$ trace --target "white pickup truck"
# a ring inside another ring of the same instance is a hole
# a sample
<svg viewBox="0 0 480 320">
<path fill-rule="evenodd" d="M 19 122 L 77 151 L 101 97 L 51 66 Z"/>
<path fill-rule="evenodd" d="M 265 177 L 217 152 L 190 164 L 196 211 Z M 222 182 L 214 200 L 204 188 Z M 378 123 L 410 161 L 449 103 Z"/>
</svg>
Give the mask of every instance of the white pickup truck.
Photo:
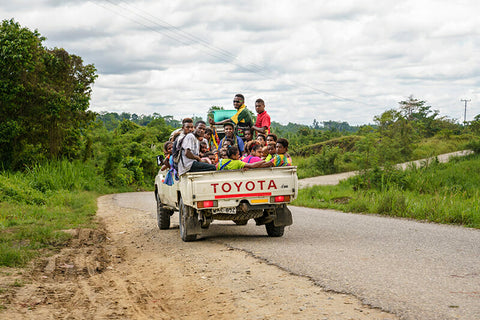
<svg viewBox="0 0 480 320">
<path fill-rule="evenodd" d="M 257 225 L 265 225 L 267 234 L 272 237 L 282 237 L 284 232 L 284 227 L 292 224 L 292 214 L 286 205 L 296 198 L 298 190 L 298 180 L 295 166 L 251 169 L 246 171 L 236 170 L 187 173 L 181 176 L 179 181 L 175 181 L 173 185 L 169 186 L 163 183 L 166 171 L 159 171 L 155 179 L 155 196 L 157 204 L 157 221 L 159 229 L 169 229 L 171 216 L 175 211 L 179 211 L 179 222 L 180 234 L 183 241 L 193 241 L 202 233 L 202 229 L 207 229 L 213 220 L 232 220 L 238 225 L 246 225 L 249 219 L 254 219 Z"/>
</svg>

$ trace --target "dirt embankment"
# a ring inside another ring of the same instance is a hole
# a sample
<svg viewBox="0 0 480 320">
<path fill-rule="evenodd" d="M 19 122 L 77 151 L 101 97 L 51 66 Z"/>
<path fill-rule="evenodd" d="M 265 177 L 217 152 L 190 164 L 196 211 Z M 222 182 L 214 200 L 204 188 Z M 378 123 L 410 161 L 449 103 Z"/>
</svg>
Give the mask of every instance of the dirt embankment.
<svg viewBox="0 0 480 320">
<path fill-rule="evenodd" d="M 5 319 L 396 319 L 396 317 L 361 304 L 356 298 L 348 295 L 326 292 L 306 278 L 293 275 L 257 259 L 247 253 L 229 248 L 213 241 L 200 241 L 193 243 L 183 243 L 179 238 L 177 228 L 159 232 L 152 212 L 117 207 L 115 203 L 115 195 L 108 195 L 98 199 L 98 217 L 100 227 L 96 230 L 72 230 L 73 238 L 70 244 L 54 255 L 36 260 L 30 268 L 23 270 L 0 268 L 0 318 Z"/>
</svg>

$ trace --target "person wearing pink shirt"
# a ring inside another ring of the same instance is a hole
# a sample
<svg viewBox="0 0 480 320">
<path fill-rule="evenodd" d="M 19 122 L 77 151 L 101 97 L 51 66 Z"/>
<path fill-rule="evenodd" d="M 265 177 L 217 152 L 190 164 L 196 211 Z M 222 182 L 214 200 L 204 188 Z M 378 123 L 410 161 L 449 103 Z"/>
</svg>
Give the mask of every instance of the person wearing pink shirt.
<svg viewBox="0 0 480 320">
<path fill-rule="evenodd" d="M 241 160 L 246 163 L 253 163 L 261 161 L 263 161 L 262 157 L 261 159 L 262 153 L 262 146 L 256 141 L 252 141 L 247 144 L 246 150 L 250 153 L 249 154 L 243 158 Z"/>
</svg>

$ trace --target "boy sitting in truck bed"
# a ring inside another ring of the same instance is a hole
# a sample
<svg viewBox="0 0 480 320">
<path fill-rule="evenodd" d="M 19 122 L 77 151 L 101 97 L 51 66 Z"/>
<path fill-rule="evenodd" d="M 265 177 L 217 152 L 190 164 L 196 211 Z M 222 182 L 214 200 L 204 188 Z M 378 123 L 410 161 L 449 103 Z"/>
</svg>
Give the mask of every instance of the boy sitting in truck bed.
<svg viewBox="0 0 480 320">
<path fill-rule="evenodd" d="M 267 147 L 268 154 L 265 159 L 266 163 L 267 162 L 271 161 L 276 154 L 276 142 L 272 142 L 274 141 L 270 142 L 269 142 L 266 147 Z"/>
<path fill-rule="evenodd" d="M 292 160 L 288 154 L 287 155 L 288 147 L 288 140 L 283 138 L 281 138 L 277 140 L 276 149 L 276 153 L 272 159 L 268 162 L 267 161 L 267 166 L 273 166 L 277 167 L 282 166 L 291 166 L 292 164 Z"/>
<path fill-rule="evenodd" d="M 235 134 L 234 127 L 233 123 L 229 122 L 228 122 L 224 124 L 224 128 L 225 136 L 221 141 L 220 139 L 219 148 L 222 148 L 224 145 L 226 140 L 229 139 L 233 142 L 233 145 L 238 146 L 240 153 L 244 153 L 244 143 L 242 139 L 240 137 Z"/>
</svg>

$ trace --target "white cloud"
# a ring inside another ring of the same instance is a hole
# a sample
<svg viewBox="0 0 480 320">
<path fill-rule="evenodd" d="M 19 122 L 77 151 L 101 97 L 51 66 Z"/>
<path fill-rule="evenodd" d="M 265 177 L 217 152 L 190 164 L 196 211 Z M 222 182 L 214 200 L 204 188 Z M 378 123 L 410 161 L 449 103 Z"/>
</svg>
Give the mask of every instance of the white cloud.
<svg viewBox="0 0 480 320">
<path fill-rule="evenodd" d="M 194 114 L 204 116 L 211 104 L 231 108 L 233 95 L 238 92 L 245 94 L 247 103 L 253 110 L 254 101 L 260 97 L 264 99 L 273 120 L 283 123 L 296 122 L 311 124 L 313 119 L 347 121 L 352 124 L 371 123 L 374 117 L 412 94 L 448 116 L 463 119 L 461 98 L 471 99 L 466 113 L 471 117 L 480 113 L 480 68 L 477 62 L 480 51 L 480 22 L 477 18 L 480 3 L 473 0 L 451 1 L 416 0 L 402 1 L 295 1 L 279 0 L 225 2 L 216 0 L 200 1 L 61 1 L 53 0 L 25 1 L 21 0 L 2 5 L 0 15 L 6 18 L 12 17 L 23 26 L 36 29 L 49 39 L 44 44 L 49 47 L 62 47 L 97 67 L 99 76 L 94 88 L 91 109 L 95 111 L 111 111 L 150 114 L 155 112 L 180 118 Z"/>
</svg>

